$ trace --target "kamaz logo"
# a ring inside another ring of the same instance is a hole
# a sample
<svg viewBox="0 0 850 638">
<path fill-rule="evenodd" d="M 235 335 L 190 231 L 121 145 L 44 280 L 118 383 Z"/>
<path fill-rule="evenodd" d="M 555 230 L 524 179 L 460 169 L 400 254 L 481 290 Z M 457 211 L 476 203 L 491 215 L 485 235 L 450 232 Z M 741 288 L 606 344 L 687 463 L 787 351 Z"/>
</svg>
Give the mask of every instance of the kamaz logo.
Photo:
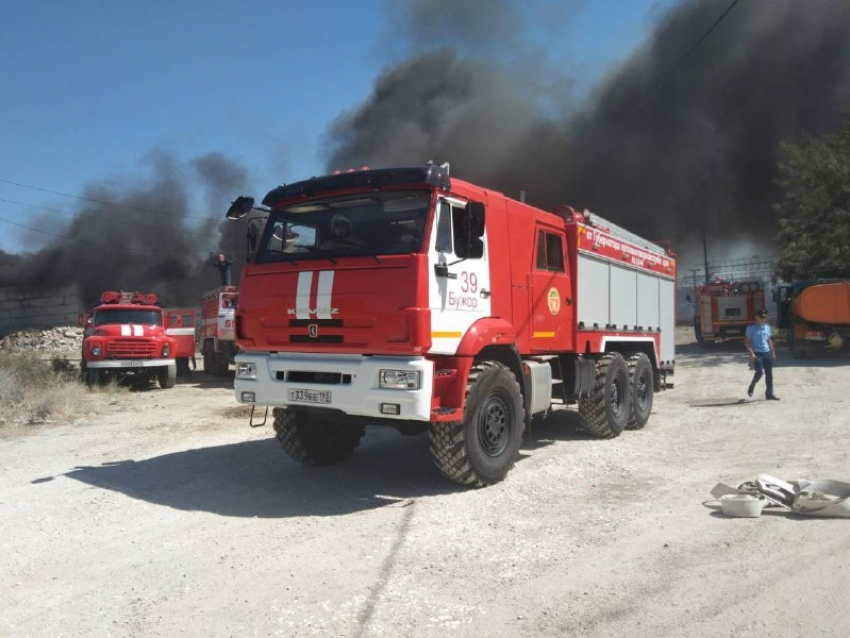
<svg viewBox="0 0 850 638">
<path fill-rule="evenodd" d="M 287 309 L 287 314 L 291 315 L 306 314 L 315 314 L 321 312 L 328 313 L 332 315 L 339 314 L 339 308 L 300 308 L 291 308 Z"/>
<path fill-rule="evenodd" d="M 308 327 L 309 335 L 312 339 L 318 337 L 318 325 L 316 324 L 310 324 Z"/>
</svg>

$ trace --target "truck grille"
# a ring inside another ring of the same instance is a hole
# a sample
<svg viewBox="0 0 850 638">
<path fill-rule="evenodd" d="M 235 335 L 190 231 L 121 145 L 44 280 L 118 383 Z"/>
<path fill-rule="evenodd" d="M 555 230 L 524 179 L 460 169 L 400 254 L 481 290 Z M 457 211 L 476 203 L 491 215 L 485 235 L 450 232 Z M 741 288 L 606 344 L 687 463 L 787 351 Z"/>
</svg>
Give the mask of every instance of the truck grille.
<svg viewBox="0 0 850 638">
<path fill-rule="evenodd" d="M 146 339 L 120 339 L 107 342 L 106 347 L 106 356 L 113 358 L 136 357 L 153 357 L 156 353 L 157 343 Z"/>
</svg>

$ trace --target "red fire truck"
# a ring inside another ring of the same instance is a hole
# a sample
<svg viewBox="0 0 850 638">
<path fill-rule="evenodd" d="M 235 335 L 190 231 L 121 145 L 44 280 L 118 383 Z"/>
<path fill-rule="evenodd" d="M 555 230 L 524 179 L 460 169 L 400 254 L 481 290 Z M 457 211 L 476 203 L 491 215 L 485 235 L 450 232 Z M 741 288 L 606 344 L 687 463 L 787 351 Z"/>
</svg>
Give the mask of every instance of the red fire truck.
<svg viewBox="0 0 850 638">
<path fill-rule="evenodd" d="M 175 349 L 174 353 L 177 369 L 177 376 L 182 377 L 190 375 L 195 366 L 196 330 L 197 316 L 196 310 L 192 308 L 168 308 L 164 310 L 166 334 L 175 339 Z"/>
<path fill-rule="evenodd" d="M 273 408 L 274 430 L 285 452 L 300 462 L 319 465 L 341 461 L 359 445 L 366 424 L 393 426 L 403 433 L 429 432 L 432 458 L 444 477 L 461 484 L 480 487 L 501 480 L 513 465 L 533 415 L 545 415 L 554 403 L 577 404 L 581 425 L 590 434 L 604 438 L 616 437 L 625 429 L 643 428 L 650 416 L 654 394 L 674 371 L 675 259 L 668 251 L 592 214 L 564 206 L 548 212 L 450 176 L 447 166 L 350 171 L 281 186 L 267 193 L 260 210 L 248 196 L 236 199 L 226 216 L 236 220 L 257 209 L 268 217 L 251 250 L 241 278 L 235 338 L 242 351 L 236 358 L 235 396 L 240 403 Z"/>
<path fill-rule="evenodd" d="M 234 315 L 238 300 L 238 292 L 236 286 L 223 286 L 205 293 L 202 298 L 201 313 L 198 335 L 199 347 L 203 357 L 203 369 L 205 374 L 217 376 L 227 376 L 229 369 L 229 365 L 234 362 L 237 349 L 234 340 Z"/>
<path fill-rule="evenodd" d="M 117 373 L 133 373 L 139 375 L 155 376 L 161 388 L 172 388 L 176 380 L 176 339 L 167 335 L 162 309 L 158 304 L 157 296 L 152 293 L 105 291 L 95 306 L 81 317 L 81 324 L 84 328 L 81 368 L 86 384 L 90 387 L 104 382 Z"/>
<path fill-rule="evenodd" d="M 756 312 L 765 308 L 765 296 L 763 283 L 759 281 L 727 281 L 716 276 L 713 280 L 696 287 L 694 303 L 695 308 L 694 327 L 695 336 L 699 344 L 704 345 L 726 339 L 743 339 L 748 325 L 754 322 Z"/>
</svg>

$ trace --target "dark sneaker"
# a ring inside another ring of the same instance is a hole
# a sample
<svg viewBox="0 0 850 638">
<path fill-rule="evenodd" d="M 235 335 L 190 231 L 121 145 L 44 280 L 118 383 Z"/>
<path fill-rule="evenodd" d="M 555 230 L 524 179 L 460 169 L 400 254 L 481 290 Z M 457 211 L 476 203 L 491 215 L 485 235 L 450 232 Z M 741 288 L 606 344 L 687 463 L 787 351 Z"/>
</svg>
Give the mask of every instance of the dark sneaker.
<svg viewBox="0 0 850 638">
<path fill-rule="evenodd" d="M 776 401 L 780 400 L 778 396 L 772 395 L 774 396 L 767 396 L 766 399 L 769 400 L 776 400 Z"/>
<path fill-rule="evenodd" d="M 752 397 L 753 395 L 754 389 L 752 385 L 749 385 L 747 393 L 749 397 Z"/>
</svg>

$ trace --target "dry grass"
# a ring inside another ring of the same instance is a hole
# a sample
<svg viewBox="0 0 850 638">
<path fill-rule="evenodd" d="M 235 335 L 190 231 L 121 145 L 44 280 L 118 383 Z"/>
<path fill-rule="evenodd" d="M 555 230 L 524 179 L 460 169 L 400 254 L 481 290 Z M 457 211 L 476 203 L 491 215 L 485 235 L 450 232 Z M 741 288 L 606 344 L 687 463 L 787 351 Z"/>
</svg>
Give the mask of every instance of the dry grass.
<svg viewBox="0 0 850 638">
<path fill-rule="evenodd" d="M 79 377 L 77 369 L 65 359 L 55 358 L 49 362 L 31 353 L 0 352 L 0 427 L 18 424 L 37 424 L 59 421 L 72 421 L 93 412 L 96 406 Z"/>
</svg>

